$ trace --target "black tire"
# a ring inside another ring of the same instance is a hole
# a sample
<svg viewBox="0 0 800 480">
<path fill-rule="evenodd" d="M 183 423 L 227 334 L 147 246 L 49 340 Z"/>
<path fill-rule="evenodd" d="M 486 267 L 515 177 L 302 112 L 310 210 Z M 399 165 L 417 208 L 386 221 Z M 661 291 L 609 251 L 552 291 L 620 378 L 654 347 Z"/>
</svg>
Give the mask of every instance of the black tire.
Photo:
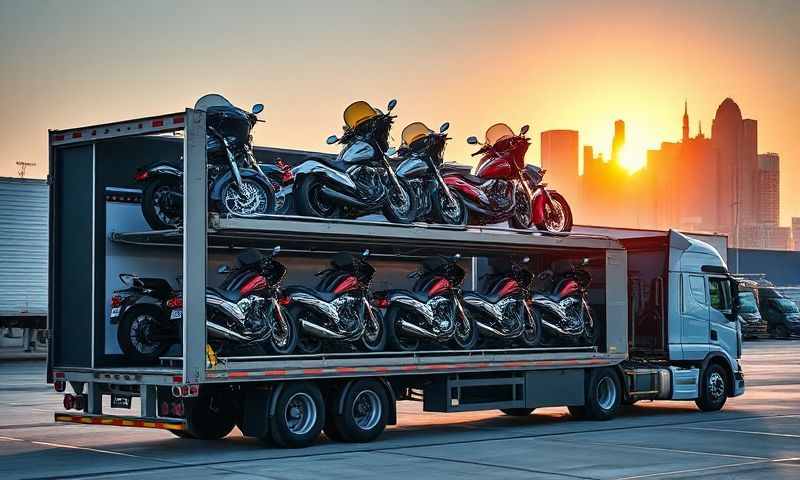
<svg viewBox="0 0 800 480">
<path fill-rule="evenodd" d="M 557 192 L 550 192 L 550 197 L 554 204 L 558 204 L 564 216 L 564 221 L 563 225 L 559 223 L 557 227 L 548 222 L 547 218 L 540 223 L 536 223 L 536 228 L 539 230 L 557 233 L 567 232 L 571 231 L 573 224 L 573 219 L 571 209 L 563 196 Z M 548 216 L 548 207 L 545 205 L 545 216 Z"/>
<path fill-rule="evenodd" d="M 318 354 L 322 352 L 323 346 L 322 340 L 318 338 L 305 333 L 302 330 L 302 324 L 301 320 L 306 319 L 312 315 L 304 308 L 296 305 L 289 308 L 289 313 L 293 318 L 297 327 L 298 337 L 295 347 L 295 353 L 306 355 Z"/>
<path fill-rule="evenodd" d="M 186 438 L 194 438 L 204 440 L 211 440 L 223 438 L 231 432 L 236 425 L 235 410 L 235 405 L 229 393 L 218 391 L 205 393 L 193 399 L 187 399 L 186 404 Z"/>
<path fill-rule="evenodd" d="M 270 432 L 273 442 L 281 447 L 296 448 L 301 448 L 309 446 L 315 442 L 319 436 L 325 423 L 325 406 L 322 395 L 319 389 L 314 383 L 307 382 L 287 383 L 277 396 L 275 414 L 270 417 Z"/>
<path fill-rule="evenodd" d="M 275 329 L 272 334 L 267 343 L 267 347 L 273 352 L 282 355 L 287 355 L 293 353 L 298 343 L 299 336 L 299 327 L 295 318 L 288 309 L 280 306 L 280 312 L 284 320 L 283 323 L 276 321 Z"/>
<path fill-rule="evenodd" d="M 773 337 L 777 339 L 787 339 L 791 336 L 789 331 L 787 327 L 783 325 L 778 325 L 773 328 Z"/>
<path fill-rule="evenodd" d="M 508 221 L 509 227 L 515 229 L 530 229 L 533 225 L 533 208 L 532 203 L 523 189 L 519 189 L 516 194 L 515 203 L 515 211 Z"/>
<path fill-rule="evenodd" d="M 142 212 L 145 219 L 149 226 L 154 230 L 167 230 L 176 228 L 181 221 L 182 213 L 182 205 L 173 205 L 166 203 L 165 205 L 163 196 L 171 191 L 175 192 L 179 190 L 177 177 L 160 175 L 147 182 L 143 189 L 142 196 Z"/>
<path fill-rule="evenodd" d="M 336 431 L 335 435 L 339 435 L 343 441 L 360 443 L 372 441 L 380 435 L 386 427 L 388 406 L 388 400 L 385 388 L 379 381 L 371 379 L 354 381 L 341 400 L 343 404 L 342 413 L 334 416 L 334 423 Z"/>
<path fill-rule="evenodd" d="M 369 313 L 365 311 L 365 321 L 366 323 L 365 330 L 360 340 L 360 348 L 369 352 L 379 352 L 385 350 L 387 339 L 386 323 L 383 314 L 380 309 L 371 307 L 372 313 L 375 317 L 377 325 L 373 327 L 369 317 Z"/>
<path fill-rule="evenodd" d="M 125 356 L 134 362 L 151 363 L 157 362 L 158 360 L 174 342 L 163 340 L 155 340 L 150 338 L 157 329 L 165 313 L 158 305 L 147 303 L 140 303 L 132 306 L 124 312 L 117 327 L 117 337 L 118 343 Z"/>
<path fill-rule="evenodd" d="M 585 383 L 585 404 L 581 406 L 570 406 L 569 411 L 574 417 L 600 421 L 612 419 L 619 410 L 623 394 L 620 379 L 614 370 L 609 368 L 596 368 L 587 372 Z"/>
<path fill-rule="evenodd" d="M 342 207 L 323 198 L 320 191 L 324 185 L 315 175 L 306 175 L 298 182 L 294 184 L 296 188 L 293 193 L 295 205 L 299 214 L 305 216 L 323 218 L 340 218 Z"/>
<path fill-rule="evenodd" d="M 529 328 L 527 325 L 522 334 L 517 340 L 522 347 L 529 348 L 533 348 L 541 346 L 542 342 L 542 334 L 543 336 L 542 327 L 541 315 L 535 308 L 530 308 L 531 315 L 533 316 L 533 326 Z M 527 318 L 527 308 L 525 314 Z M 525 322 L 529 321 L 526 317 Z"/>
<path fill-rule="evenodd" d="M 506 415 L 514 417 L 526 417 L 530 415 L 534 410 L 534 408 L 510 408 L 508 409 L 500 409 L 500 411 Z"/>
<path fill-rule="evenodd" d="M 415 351 L 419 349 L 420 345 L 420 339 L 412 336 L 405 335 L 399 326 L 399 321 L 405 317 L 413 314 L 401 308 L 392 305 L 387 311 L 385 317 L 385 322 L 387 335 L 387 344 L 392 350 L 401 351 Z"/>
<path fill-rule="evenodd" d="M 413 195 L 412 190 L 404 179 L 398 178 L 398 181 L 403 190 L 403 198 L 408 202 L 406 211 L 397 211 L 393 200 L 397 198 L 399 199 L 397 189 L 391 179 L 388 182 L 387 202 L 382 209 L 383 214 L 389 222 L 393 223 L 406 224 L 412 223 L 416 219 L 418 208 L 417 201 L 417 197 Z"/>
<path fill-rule="evenodd" d="M 336 425 L 334 419 L 337 414 L 339 399 L 342 391 L 337 387 L 333 388 L 333 389 L 326 391 L 325 397 L 326 405 L 326 409 L 325 422 L 323 427 L 323 431 L 328 438 L 332 441 L 342 442 L 344 440 Z"/>
<path fill-rule="evenodd" d="M 477 324 L 474 317 L 469 315 L 465 311 L 467 321 L 465 325 L 457 309 L 455 316 L 456 328 L 450 343 L 454 348 L 462 350 L 471 350 L 475 348 L 479 340 L 479 334 Z M 467 333 L 467 327 L 469 328 Z"/>
<path fill-rule="evenodd" d="M 462 196 L 454 189 L 450 189 L 450 193 L 457 204 L 452 206 L 452 212 L 445 209 L 445 204 L 450 207 L 450 202 L 448 198 L 440 188 L 434 188 L 431 194 L 431 211 L 433 219 L 436 223 L 454 225 L 467 225 L 469 218 L 469 212 Z"/>
<path fill-rule="evenodd" d="M 250 176 L 242 178 L 242 190 L 248 193 L 245 197 L 241 194 L 234 178 L 227 179 L 221 188 L 218 209 L 221 214 L 245 218 L 274 213 L 275 203 L 275 195 L 271 183 L 259 177 Z"/>
<path fill-rule="evenodd" d="M 197 437 L 194 437 L 191 433 L 186 430 L 169 430 L 173 435 L 179 438 L 186 439 L 194 439 Z"/>
<path fill-rule="evenodd" d="M 724 368 L 717 364 L 712 363 L 707 366 L 702 373 L 700 388 L 700 396 L 694 401 L 701 411 L 708 412 L 720 410 L 726 402 L 729 382 L 727 373 Z"/>
</svg>

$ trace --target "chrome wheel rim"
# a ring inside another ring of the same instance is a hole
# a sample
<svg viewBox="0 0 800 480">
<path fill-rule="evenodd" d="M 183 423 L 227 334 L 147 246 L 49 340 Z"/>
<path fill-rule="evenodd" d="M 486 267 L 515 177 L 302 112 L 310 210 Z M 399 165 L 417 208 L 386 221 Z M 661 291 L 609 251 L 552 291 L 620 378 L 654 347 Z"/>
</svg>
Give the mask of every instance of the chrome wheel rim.
<svg viewBox="0 0 800 480">
<path fill-rule="evenodd" d="M 378 396 L 373 390 L 364 390 L 359 392 L 354 401 L 351 412 L 355 423 L 361 430 L 367 431 L 372 429 L 377 425 L 380 420 L 382 412 L 382 406 Z"/>
<path fill-rule="evenodd" d="M 281 315 L 277 317 L 276 327 L 273 331 L 273 343 L 276 347 L 281 348 L 286 347 L 289 342 L 290 332 L 290 327 L 288 322 L 285 317 L 285 313 L 281 312 Z"/>
<path fill-rule="evenodd" d="M 563 207 L 559 201 L 554 200 L 550 206 L 545 205 L 545 226 L 548 231 L 557 232 L 561 232 L 565 229 L 566 223 L 566 216 Z"/>
<path fill-rule="evenodd" d="M 708 390 L 710 395 L 714 400 L 718 400 L 724 396 L 725 387 L 724 380 L 721 374 L 717 372 L 713 372 L 709 377 L 708 384 Z"/>
<path fill-rule="evenodd" d="M 309 395 L 303 392 L 298 392 L 291 396 L 286 405 L 284 413 L 284 418 L 287 428 L 292 434 L 299 435 L 304 435 L 311 431 L 315 424 L 317 419 L 317 408 L 315 403 Z"/>
<path fill-rule="evenodd" d="M 456 193 L 452 192 L 449 193 L 453 196 L 452 201 L 445 191 L 441 196 L 441 208 L 443 217 L 451 224 L 456 224 L 461 223 L 463 215 L 463 208 L 460 202 L 455 197 Z"/>
<path fill-rule="evenodd" d="M 156 215 L 161 222 L 168 225 L 174 225 L 178 222 L 176 216 L 168 214 L 164 208 L 162 208 L 162 203 L 166 203 L 166 198 L 171 194 L 171 188 L 168 186 L 161 186 L 156 189 L 153 194 L 153 208 Z"/>
<path fill-rule="evenodd" d="M 531 203 L 528 199 L 527 194 L 519 193 L 516 200 L 517 204 L 515 208 L 515 215 L 518 221 L 521 225 L 526 226 L 530 225 L 531 221 Z"/>
<path fill-rule="evenodd" d="M 240 188 L 237 188 L 235 184 L 229 184 L 225 191 L 224 195 L 223 202 L 227 210 L 235 215 L 244 217 L 267 213 L 269 210 L 269 201 L 267 192 L 260 185 L 253 181 L 248 179 L 244 179 Z"/>
<path fill-rule="evenodd" d="M 604 410 L 610 410 L 615 404 L 617 397 L 617 390 L 616 385 L 610 377 L 603 377 L 597 385 L 597 401 L 599 406 Z"/>
<path fill-rule="evenodd" d="M 138 352 L 145 354 L 151 354 L 157 351 L 158 345 L 150 340 L 151 331 L 155 320 L 150 314 L 138 314 L 131 324 L 130 335 L 131 342 Z"/>
<path fill-rule="evenodd" d="M 411 211 L 411 203 L 409 193 L 403 188 L 399 188 L 396 186 L 392 185 L 389 196 L 389 200 L 390 208 L 400 217 L 405 217 Z"/>
</svg>

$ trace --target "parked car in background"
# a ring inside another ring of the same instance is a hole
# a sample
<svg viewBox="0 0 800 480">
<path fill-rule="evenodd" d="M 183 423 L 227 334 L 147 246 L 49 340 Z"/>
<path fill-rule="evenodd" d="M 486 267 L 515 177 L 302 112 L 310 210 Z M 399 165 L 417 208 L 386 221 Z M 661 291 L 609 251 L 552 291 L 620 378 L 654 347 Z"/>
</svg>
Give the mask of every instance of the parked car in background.
<svg viewBox="0 0 800 480">
<path fill-rule="evenodd" d="M 795 302 L 781 294 L 778 290 L 768 287 L 762 287 L 757 290 L 761 299 L 760 308 L 760 312 L 763 318 L 766 319 L 768 332 L 774 337 L 779 338 L 787 338 L 793 335 L 800 335 L 800 310 Z"/>
<path fill-rule="evenodd" d="M 756 338 L 767 334 L 767 323 L 759 311 L 758 284 L 751 280 L 741 279 L 738 284 L 739 316 L 742 332 L 744 338 Z"/>
</svg>

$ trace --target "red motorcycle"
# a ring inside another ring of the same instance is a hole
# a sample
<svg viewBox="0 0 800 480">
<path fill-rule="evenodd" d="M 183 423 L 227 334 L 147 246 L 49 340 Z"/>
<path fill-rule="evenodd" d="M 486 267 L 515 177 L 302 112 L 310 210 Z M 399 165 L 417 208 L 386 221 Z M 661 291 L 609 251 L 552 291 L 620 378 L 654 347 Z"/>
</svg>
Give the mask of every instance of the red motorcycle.
<svg viewBox="0 0 800 480">
<path fill-rule="evenodd" d="M 528 229 L 535 225 L 537 229 L 553 232 L 566 232 L 572 229 L 572 216 L 570 208 L 563 196 L 546 188 L 547 184 L 541 183 L 545 170 L 535 166 L 525 164 L 525 156 L 531 140 L 525 136 L 530 127 L 525 124 L 517 135 L 503 122 L 489 127 L 483 145 L 474 136 L 467 138 L 467 143 L 482 146 L 473 156 L 482 155 L 474 176 L 459 169 L 443 167 L 442 175 L 446 184 L 461 195 L 469 211 L 470 224 L 484 225 L 507 222 L 512 229 Z"/>
</svg>

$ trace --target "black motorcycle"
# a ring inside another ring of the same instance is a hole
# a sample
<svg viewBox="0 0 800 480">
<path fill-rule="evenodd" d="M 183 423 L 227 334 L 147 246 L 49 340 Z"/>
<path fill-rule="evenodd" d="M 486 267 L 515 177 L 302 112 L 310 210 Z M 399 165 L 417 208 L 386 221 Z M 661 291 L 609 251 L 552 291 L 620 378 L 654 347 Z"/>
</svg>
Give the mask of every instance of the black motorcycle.
<svg viewBox="0 0 800 480">
<path fill-rule="evenodd" d="M 250 217 L 273 213 L 276 205 L 275 191 L 272 182 L 257 162 L 253 153 L 251 131 L 258 119 L 257 114 L 263 111 L 263 105 L 256 103 L 250 113 L 232 105 L 221 96 L 212 94 L 201 98 L 195 108 L 206 110 L 206 121 L 207 139 L 206 148 L 208 175 L 209 207 L 221 213 L 239 217 Z M 156 162 L 138 170 L 134 179 L 143 184 L 142 209 L 146 221 L 154 230 L 175 229 L 181 221 L 183 205 L 183 182 L 182 159 L 177 162 Z M 284 173 L 277 165 L 273 172 L 274 178 Z"/>
<path fill-rule="evenodd" d="M 316 274 L 322 278 L 314 289 L 303 286 L 286 287 L 285 292 L 291 313 L 297 319 L 303 334 L 298 344 L 298 351 L 307 354 L 321 353 L 325 342 L 342 345 L 346 345 L 367 351 L 383 351 L 386 341 L 386 334 L 382 313 L 370 303 L 369 285 L 376 270 L 365 260 L 369 253 L 368 249 L 360 256 L 355 256 L 349 253 L 340 253 L 331 258 L 330 267 Z"/>
<path fill-rule="evenodd" d="M 388 342 L 393 349 L 403 351 L 417 350 L 422 342 L 428 342 L 444 346 L 452 346 L 458 349 L 468 350 L 474 348 L 478 340 L 478 330 L 474 319 L 469 316 L 463 307 L 462 288 L 465 271 L 457 264 L 461 256 L 457 254 L 451 257 L 436 256 L 427 258 L 422 262 L 419 270 L 410 273 L 408 277 L 416 280 L 412 290 L 391 290 L 375 293 L 376 305 L 386 309 L 386 318 Z"/>
<path fill-rule="evenodd" d="M 420 122 L 414 122 L 405 127 L 402 133 L 402 147 L 397 151 L 402 160 L 396 171 L 397 175 L 406 181 L 417 203 L 417 219 L 429 222 L 456 225 L 466 225 L 468 220 L 468 210 L 461 195 L 446 185 L 439 170 L 444 162 L 443 155 L 448 138 L 446 132 L 449 128 L 449 123 L 444 123 L 437 134 Z"/>
<path fill-rule="evenodd" d="M 277 246 L 269 256 L 262 256 L 258 250 L 248 248 L 237 257 L 237 268 L 232 270 L 224 265 L 217 271 L 228 274 L 219 287 L 210 287 L 206 289 L 207 330 L 208 340 L 215 352 L 223 354 L 243 347 L 255 346 L 279 354 L 289 354 L 293 352 L 298 340 L 298 328 L 295 320 L 285 306 L 286 301 L 281 295 L 280 284 L 286 272 L 285 266 L 273 259 L 281 249 Z M 181 291 L 174 291 L 164 279 L 139 279 L 132 283 L 151 290 L 137 299 L 123 300 L 123 304 L 128 306 L 119 310 L 118 341 L 123 352 L 131 358 L 149 361 L 157 360 L 170 346 L 181 341 L 180 335 L 183 306 Z M 156 298 L 158 302 L 139 301 L 145 296 Z M 112 315 L 115 301 L 112 296 Z"/>
<path fill-rule="evenodd" d="M 546 341 L 550 343 L 560 340 L 594 346 L 598 338 L 598 333 L 588 299 L 588 288 L 592 280 L 589 272 L 584 267 L 589 264 L 587 258 L 576 265 L 566 261 L 556 261 L 552 269 L 543 271 L 534 278 L 531 300 L 531 307 L 535 315 L 540 316 Z"/>
<path fill-rule="evenodd" d="M 394 117 L 390 114 L 397 100 L 391 100 L 386 114 L 362 101 L 352 103 L 344 112 L 345 127 L 342 137 L 330 136 L 327 140 L 328 144 L 338 143 L 344 146 L 334 161 L 319 157 L 310 157 L 292 170 L 295 179 L 294 196 L 297 209 L 301 215 L 326 218 L 354 218 L 368 214 L 381 212 L 392 223 L 411 223 L 416 215 L 415 197 L 411 193 L 407 183 L 396 175 L 387 155 L 389 133 Z"/>
<path fill-rule="evenodd" d="M 480 293 L 472 291 L 464 292 L 463 298 L 468 314 L 476 319 L 476 323 L 481 334 L 489 339 L 507 342 L 513 342 L 523 347 L 530 348 L 538 346 L 541 339 L 541 318 L 533 312 L 529 303 L 533 275 L 525 266 L 530 260 L 526 256 L 521 262 L 513 262 L 510 269 L 501 268 L 492 273 L 483 275 L 484 287 Z"/>
</svg>

